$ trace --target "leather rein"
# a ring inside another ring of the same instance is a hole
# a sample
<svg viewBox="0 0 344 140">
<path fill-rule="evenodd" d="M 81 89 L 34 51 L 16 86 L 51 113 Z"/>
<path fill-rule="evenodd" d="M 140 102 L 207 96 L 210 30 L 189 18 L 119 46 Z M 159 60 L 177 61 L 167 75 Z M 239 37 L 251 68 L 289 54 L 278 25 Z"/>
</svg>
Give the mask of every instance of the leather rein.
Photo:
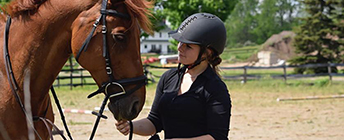
<svg viewBox="0 0 344 140">
<path fill-rule="evenodd" d="M 115 97 L 122 97 L 130 95 L 143 86 L 147 84 L 147 77 L 144 75 L 137 77 L 118 80 L 115 80 L 112 71 L 110 58 L 108 49 L 107 44 L 107 35 L 106 16 L 110 15 L 131 20 L 131 18 L 128 14 L 117 12 L 119 11 L 108 9 L 106 8 L 108 0 L 102 0 L 101 10 L 100 11 L 101 15 L 96 20 L 90 33 L 87 37 L 81 48 L 78 53 L 75 59 L 78 60 L 83 51 L 86 51 L 89 43 L 92 38 L 95 31 L 101 20 L 102 20 L 103 50 L 103 58 L 104 56 L 106 67 L 105 65 L 106 72 L 109 78 L 109 81 L 101 85 L 101 87 L 96 91 L 87 96 L 90 98 L 100 93 L 104 93 L 105 95 L 104 99 L 101 105 L 99 112 L 94 111 L 91 113 L 97 116 L 91 135 L 89 139 L 92 140 L 96 132 L 99 122 L 101 118 L 107 119 L 107 116 L 103 115 L 104 110 L 107 102 L 110 98 Z M 15 79 L 10 58 L 8 48 L 8 41 L 9 31 L 11 23 L 11 18 L 9 15 L 7 18 L 5 33 L 4 36 L 4 53 L 7 76 L 12 92 L 26 117 L 28 122 L 39 139 L 42 140 L 37 131 L 34 127 L 33 122 L 29 119 L 30 117 L 27 112 L 22 102 L 18 93 L 18 85 Z M 60 105 L 53 86 L 51 86 L 51 91 L 61 116 L 62 121 L 70 139 L 73 140 L 68 128 L 62 109 Z M 49 132 L 51 139 L 53 139 L 51 134 L 51 130 L 49 129 L 48 124 L 51 124 L 58 132 L 62 132 L 49 120 L 45 118 L 47 110 L 45 111 L 44 116 L 40 117 L 33 116 L 34 120 L 42 120 L 46 126 Z M 110 93 L 109 89 L 114 86 L 119 87 L 122 91 L 114 93 Z M 130 127 L 129 140 L 131 140 L 133 133 L 133 128 L 132 123 L 133 122 L 129 121 Z M 124 87 L 128 85 L 137 85 L 133 88 L 127 91 Z M 59 133 L 64 140 L 67 140 L 62 133 Z M 49 103 L 47 107 L 48 109 Z"/>
<path fill-rule="evenodd" d="M 20 107 L 26 118 L 28 124 L 29 123 L 30 128 L 29 126 L 28 130 L 32 129 L 37 136 L 40 140 L 42 140 L 42 138 L 38 133 L 34 126 L 33 122 L 36 121 L 42 121 L 46 127 L 48 132 L 51 139 L 53 139 L 51 130 L 50 129 L 49 125 L 51 125 L 58 133 L 65 140 L 67 140 L 60 130 L 50 120 L 46 118 L 46 114 L 49 106 L 50 104 L 50 99 L 47 106 L 43 114 L 43 116 L 30 116 L 21 100 L 21 99 L 18 93 L 19 91 L 18 85 L 13 72 L 12 65 L 9 53 L 8 47 L 8 43 L 9 31 L 11 23 L 11 17 L 7 15 L 6 27 L 5 25 L 4 42 L 4 46 L 3 48 L 6 72 L 8 81 L 10 85 L 11 91 Z M 51 89 L 55 102 L 58 107 L 60 114 L 62 113 L 61 117 L 63 124 L 66 124 L 62 110 L 62 109 L 59 103 L 55 92 L 53 87 L 52 85 Z M 72 140 L 72 138 L 68 129 L 67 125 L 64 125 L 65 128 L 71 140 Z"/>
</svg>

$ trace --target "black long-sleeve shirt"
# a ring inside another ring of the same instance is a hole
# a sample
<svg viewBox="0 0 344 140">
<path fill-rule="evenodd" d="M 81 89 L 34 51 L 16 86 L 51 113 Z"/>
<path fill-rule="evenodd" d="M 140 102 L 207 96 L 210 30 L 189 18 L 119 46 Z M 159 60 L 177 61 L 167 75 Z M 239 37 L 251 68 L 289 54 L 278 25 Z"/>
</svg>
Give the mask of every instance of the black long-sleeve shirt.
<svg viewBox="0 0 344 140">
<path fill-rule="evenodd" d="M 231 102 L 229 93 L 225 84 L 216 74 L 209 65 L 208 68 L 203 73 L 198 76 L 188 91 L 178 96 L 178 92 L 180 85 L 178 71 L 177 69 L 170 70 L 164 73 L 159 82 L 157 87 L 156 94 L 150 114 L 149 113 L 148 118 L 154 125 L 157 132 L 164 130 L 165 134 L 165 138 L 189 138 L 209 134 L 217 140 L 224 140 L 228 139 L 229 125 L 231 113 Z"/>
</svg>

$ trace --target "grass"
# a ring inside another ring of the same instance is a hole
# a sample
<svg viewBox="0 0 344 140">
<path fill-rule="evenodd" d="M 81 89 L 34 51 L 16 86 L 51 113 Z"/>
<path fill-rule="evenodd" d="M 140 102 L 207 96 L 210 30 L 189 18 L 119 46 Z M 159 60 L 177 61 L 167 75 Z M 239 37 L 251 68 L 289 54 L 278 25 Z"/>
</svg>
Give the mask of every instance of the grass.
<svg viewBox="0 0 344 140">
<path fill-rule="evenodd" d="M 78 86 L 80 87 L 76 87 L 71 90 L 70 89 L 69 87 L 55 87 L 55 90 L 62 106 L 64 107 L 62 108 L 78 108 L 82 107 L 82 109 L 86 109 L 93 110 L 95 106 L 93 106 L 99 104 L 100 107 L 102 100 L 104 96 L 100 94 L 100 95 L 93 97 L 92 99 L 88 99 L 87 96 L 94 91 L 98 90 L 97 86 L 86 86 L 82 87 Z"/>
<path fill-rule="evenodd" d="M 221 58 L 227 62 L 229 63 L 242 62 L 246 61 L 249 58 L 254 54 L 258 52 L 258 50 L 262 47 L 259 45 L 255 46 L 248 46 L 240 48 L 235 48 L 229 49 L 231 48 L 226 48 L 222 54 L 221 53 Z"/>
</svg>

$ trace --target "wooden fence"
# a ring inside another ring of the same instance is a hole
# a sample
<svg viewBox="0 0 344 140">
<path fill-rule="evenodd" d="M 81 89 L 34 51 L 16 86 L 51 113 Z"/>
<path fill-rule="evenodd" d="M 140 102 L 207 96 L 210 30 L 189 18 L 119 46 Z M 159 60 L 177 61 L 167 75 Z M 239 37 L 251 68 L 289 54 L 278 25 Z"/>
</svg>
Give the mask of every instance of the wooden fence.
<svg viewBox="0 0 344 140">
<path fill-rule="evenodd" d="M 274 79 L 283 79 L 286 83 L 288 79 L 303 78 L 315 77 L 324 76 L 328 76 L 331 82 L 333 76 L 344 76 L 344 74 L 337 73 L 333 73 L 332 68 L 335 67 L 343 67 L 344 64 L 327 63 L 329 64 L 315 64 L 297 65 L 299 66 L 293 65 L 272 66 L 268 67 L 247 66 L 237 67 L 221 67 L 219 68 L 225 71 L 228 70 L 243 70 L 243 73 L 238 75 L 233 75 L 229 76 L 225 75 L 222 77 L 225 79 L 238 79 L 245 83 L 250 79 L 259 79 L 264 78 L 263 74 L 255 74 L 257 75 L 248 74 L 248 70 L 258 70 L 281 69 L 283 72 L 283 74 L 278 74 L 270 75 L 268 76 Z M 91 76 L 85 69 L 81 68 L 76 68 L 78 69 L 73 68 L 73 65 L 70 65 L 70 69 L 66 69 L 62 70 L 53 85 L 57 87 L 64 86 L 70 86 L 70 90 L 71 89 L 76 86 L 95 85 L 95 83 Z M 327 67 L 328 71 L 327 73 L 313 74 L 287 74 L 287 68 L 314 68 L 316 67 Z M 144 65 L 144 72 L 148 78 L 152 82 L 156 82 L 155 78 L 159 78 L 161 75 L 156 75 L 149 70 L 154 69 L 165 69 L 176 68 L 174 67 L 164 67 L 149 65 Z"/>
<path fill-rule="evenodd" d="M 92 77 L 88 71 L 82 68 L 75 68 L 73 67 L 78 67 L 78 64 L 74 61 L 75 59 L 71 57 L 70 57 L 68 62 L 65 64 L 64 69 L 61 70 L 53 85 L 53 86 L 57 87 L 64 86 L 69 86 L 71 90 L 74 87 L 78 86 L 91 85 L 96 85 L 96 84 L 92 78 Z"/>
<path fill-rule="evenodd" d="M 253 66 L 233 67 L 221 67 L 221 69 L 226 70 L 241 69 L 244 71 L 242 75 L 230 76 L 224 76 L 225 79 L 238 79 L 242 78 L 243 83 L 247 83 L 247 79 L 258 79 L 262 78 L 261 75 L 251 75 L 247 74 L 249 69 L 258 69 L 262 70 L 266 69 L 279 69 L 283 70 L 283 74 L 281 75 L 270 75 L 271 78 L 283 78 L 286 83 L 287 81 L 287 79 L 290 78 L 306 78 L 311 77 L 328 76 L 330 81 L 332 81 L 332 77 L 335 76 L 344 76 L 344 74 L 334 73 L 332 73 L 332 67 L 339 67 L 344 66 L 344 64 L 329 63 L 327 64 L 315 64 L 295 65 L 291 65 L 273 66 L 265 67 Z M 316 68 L 319 67 L 327 67 L 328 72 L 327 73 L 309 74 L 287 74 L 287 69 L 290 68 Z"/>
</svg>

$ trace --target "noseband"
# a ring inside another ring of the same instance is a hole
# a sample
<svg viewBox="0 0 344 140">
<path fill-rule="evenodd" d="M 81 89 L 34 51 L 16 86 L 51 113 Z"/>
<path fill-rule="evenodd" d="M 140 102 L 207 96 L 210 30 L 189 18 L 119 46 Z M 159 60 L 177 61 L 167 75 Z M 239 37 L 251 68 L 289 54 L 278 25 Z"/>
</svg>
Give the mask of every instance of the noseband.
<svg viewBox="0 0 344 140">
<path fill-rule="evenodd" d="M 97 119 L 94 125 L 91 136 L 90 135 L 90 140 L 92 140 L 96 131 L 98 125 L 101 117 L 102 118 L 107 119 L 107 117 L 103 115 L 103 111 L 104 111 L 107 100 L 113 97 L 122 97 L 127 96 L 139 89 L 147 83 L 147 79 L 145 75 L 139 76 L 139 77 L 116 80 L 115 79 L 113 75 L 113 71 L 111 67 L 111 60 L 109 54 L 109 50 L 107 46 L 107 35 L 106 16 L 109 15 L 118 17 L 131 20 L 130 19 L 132 18 L 127 14 L 118 12 L 119 11 L 108 9 L 106 9 L 107 4 L 108 0 L 103 0 L 102 3 L 100 12 L 101 14 L 97 19 L 93 25 L 93 29 L 92 30 L 83 44 L 76 57 L 77 62 L 82 52 L 87 50 L 88 45 L 95 31 L 101 20 L 102 20 L 103 50 L 103 54 L 102 54 L 105 60 L 105 65 L 106 73 L 109 77 L 109 81 L 101 85 L 101 87 L 96 91 L 92 93 L 87 97 L 90 98 L 100 93 L 104 93 L 105 97 L 102 103 L 99 113 L 96 112 L 92 112 L 92 114 L 96 115 Z M 121 92 L 111 93 L 111 90 L 110 92 L 111 87 L 119 87 L 120 91 Z M 124 87 L 128 85 L 136 85 L 135 87 L 127 91 Z M 131 129 L 129 137 L 130 140 L 132 137 L 132 127 L 130 127 Z M 131 122 L 130 123 L 132 126 Z"/>
</svg>

